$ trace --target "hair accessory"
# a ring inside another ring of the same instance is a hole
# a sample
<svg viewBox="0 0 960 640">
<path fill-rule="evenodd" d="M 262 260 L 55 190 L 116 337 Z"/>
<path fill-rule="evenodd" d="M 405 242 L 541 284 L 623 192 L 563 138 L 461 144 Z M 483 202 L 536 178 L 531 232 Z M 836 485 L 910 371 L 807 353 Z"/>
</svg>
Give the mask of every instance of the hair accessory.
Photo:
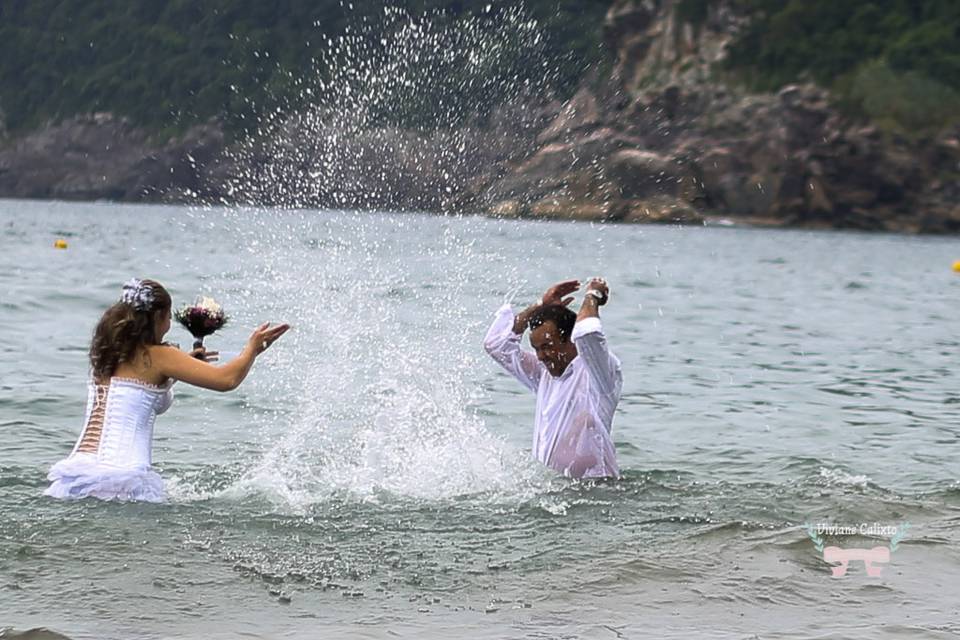
<svg viewBox="0 0 960 640">
<path fill-rule="evenodd" d="M 145 284 L 141 279 L 133 278 L 123 285 L 123 291 L 121 297 L 121 301 L 132 306 L 136 311 L 148 311 L 154 300 L 154 294 L 152 286 Z"/>
</svg>

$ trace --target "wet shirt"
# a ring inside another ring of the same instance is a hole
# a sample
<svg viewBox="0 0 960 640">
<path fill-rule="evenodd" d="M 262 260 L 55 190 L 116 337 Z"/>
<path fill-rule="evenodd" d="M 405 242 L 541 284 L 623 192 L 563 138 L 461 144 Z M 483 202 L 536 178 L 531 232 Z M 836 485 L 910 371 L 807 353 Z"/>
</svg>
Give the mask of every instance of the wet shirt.
<svg viewBox="0 0 960 640">
<path fill-rule="evenodd" d="M 577 347 L 578 354 L 559 377 L 554 377 L 532 352 L 520 348 L 521 336 L 512 331 L 515 315 L 510 305 L 505 305 L 499 309 L 485 337 L 484 346 L 490 356 L 537 396 L 533 440 L 533 453 L 541 462 L 568 477 L 617 477 L 619 473 L 611 432 L 613 416 L 621 395 L 622 378 L 620 361 L 609 351 L 599 318 L 589 318 L 576 322 L 571 338 Z"/>
</svg>

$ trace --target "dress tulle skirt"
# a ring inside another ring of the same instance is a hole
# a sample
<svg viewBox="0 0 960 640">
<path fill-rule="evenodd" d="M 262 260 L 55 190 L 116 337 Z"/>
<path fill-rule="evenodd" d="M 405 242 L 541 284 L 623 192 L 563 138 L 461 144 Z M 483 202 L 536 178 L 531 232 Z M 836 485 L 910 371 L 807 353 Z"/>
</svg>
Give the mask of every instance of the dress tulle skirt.
<svg viewBox="0 0 960 640">
<path fill-rule="evenodd" d="M 44 491 L 45 495 L 60 499 L 79 499 L 89 497 L 105 500 L 163 502 L 165 498 L 163 479 L 149 466 L 127 467 L 117 467 L 100 463 L 95 460 L 77 456 L 67 458 L 55 464 L 47 475 L 52 484 Z"/>
</svg>

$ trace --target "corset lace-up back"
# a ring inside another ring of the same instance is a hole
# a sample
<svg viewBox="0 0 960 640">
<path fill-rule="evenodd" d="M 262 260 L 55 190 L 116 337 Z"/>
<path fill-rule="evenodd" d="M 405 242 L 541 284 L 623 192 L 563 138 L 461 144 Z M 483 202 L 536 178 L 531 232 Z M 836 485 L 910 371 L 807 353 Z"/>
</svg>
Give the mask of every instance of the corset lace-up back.
<svg viewBox="0 0 960 640">
<path fill-rule="evenodd" d="M 93 383 L 93 404 L 77 447 L 77 452 L 90 453 L 96 453 L 99 448 L 102 433 L 107 401 L 109 393 L 109 385 Z"/>
</svg>

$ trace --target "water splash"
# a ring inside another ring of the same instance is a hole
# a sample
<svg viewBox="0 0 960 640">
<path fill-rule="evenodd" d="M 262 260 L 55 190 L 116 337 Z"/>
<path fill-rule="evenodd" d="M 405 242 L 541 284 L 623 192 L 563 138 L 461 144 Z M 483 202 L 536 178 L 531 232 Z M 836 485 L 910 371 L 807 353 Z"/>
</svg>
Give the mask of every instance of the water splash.
<svg viewBox="0 0 960 640">
<path fill-rule="evenodd" d="M 487 9 L 487 13 L 455 19 L 437 12 L 415 16 L 396 8 L 386 7 L 380 24 L 364 23 L 329 41 L 310 75 L 294 80 L 300 92 L 297 102 L 308 106 L 296 109 L 278 108 L 262 116 L 253 134 L 230 153 L 238 171 L 226 180 L 230 201 L 294 207 L 369 208 L 442 211 L 470 208 L 460 194 L 494 165 L 525 157 L 557 105 L 545 109 L 563 61 L 549 59 L 540 27 L 521 8 Z"/>
<path fill-rule="evenodd" d="M 490 367 L 478 348 L 491 309 L 481 306 L 466 283 L 485 281 L 501 256 L 476 254 L 470 224 L 455 232 L 435 219 L 288 210 L 313 207 L 447 210 L 463 208 L 459 198 L 478 175 L 489 175 L 491 166 L 524 156 L 549 115 L 543 109 L 563 61 L 547 58 L 543 34 L 522 8 L 492 9 L 453 21 L 436 13 L 416 16 L 388 6 L 379 24 L 363 23 L 330 40 L 312 75 L 297 80 L 302 108 L 281 108 L 264 115 L 253 135 L 233 150 L 237 172 L 227 180 L 233 201 L 285 207 L 288 211 L 233 208 L 227 216 L 249 260 L 236 280 L 249 284 L 240 292 L 260 314 L 293 322 L 294 330 L 283 340 L 297 358 L 273 363 L 269 383 L 259 382 L 264 396 L 290 399 L 287 406 L 263 417 L 266 451 L 223 495 L 264 495 L 296 510 L 343 493 L 352 499 L 379 500 L 383 495 L 435 499 L 484 494 L 528 494 L 543 481 L 543 471 L 529 456 L 488 431 L 475 410 L 480 396 L 477 373 Z M 415 226 L 422 243 L 413 254 L 397 243 L 411 235 L 392 232 Z"/>
<path fill-rule="evenodd" d="M 842 469 L 836 468 L 829 468 L 820 466 L 818 473 L 819 482 L 827 486 L 848 487 L 857 488 L 862 490 L 866 489 L 872 480 L 866 475 L 854 475 Z"/>
<path fill-rule="evenodd" d="M 492 309 L 471 289 L 488 277 L 497 257 L 476 252 L 474 224 L 447 225 L 433 217 L 404 214 L 368 214 L 234 210 L 225 217 L 248 255 L 241 279 L 250 299 L 249 309 L 238 309 L 237 322 L 250 325 L 264 317 L 289 320 L 295 327 L 283 340 L 285 358 L 271 360 L 268 371 L 250 380 L 258 397 L 281 399 L 262 411 L 264 455 L 249 462 L 244 473 L 218 496 L 243 498 L 254 494 L 298 511 L 334 497 L 370 501 L 396 497 L 434 500 L 467 496 L 528 497 L 542 490 L 549 478 L 527 453 L 489 431 L 477 409 L 485 397 L 477 379 L 491 368 L 479 345 Z M 186 499 L 209 494 L 177 487 Z M 420 239 L 416 247 L 401 246 L 412 237 Z"/>
</svg>

